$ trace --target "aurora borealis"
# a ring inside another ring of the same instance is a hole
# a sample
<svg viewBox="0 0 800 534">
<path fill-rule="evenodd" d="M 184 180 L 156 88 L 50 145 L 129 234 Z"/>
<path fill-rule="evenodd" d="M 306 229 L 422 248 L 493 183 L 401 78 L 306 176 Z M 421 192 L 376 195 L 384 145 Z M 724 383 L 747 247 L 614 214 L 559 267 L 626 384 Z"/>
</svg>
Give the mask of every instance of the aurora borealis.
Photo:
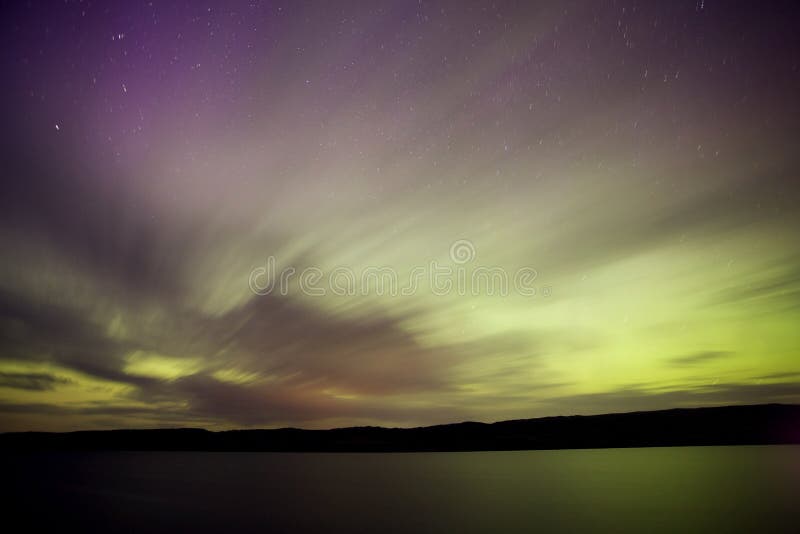
<svg viewBox="0 0 800 534">
<path fill-rule="evenodd" d="M 637 1 L 561 2 L 92 2 L 7 2 L 2 8 L 2 192 L 0 196 L 0 431 L 179 426 L 212 428 L 371 425 L 393 426 L 763 402 L 800 402 L 800 152 L 800 17 L 793 2 Z M 247 282 L 270 256 L 281 266 L 319 269 L 389 267 L 403 280 L 419 266 L 452 264 L 449 248 L 461 239 L 475 245 L 474 266 L 536 269 L 537 295 L 437 294 L 424 282 L 411 294 L 254 294 Z"/>
</svg>

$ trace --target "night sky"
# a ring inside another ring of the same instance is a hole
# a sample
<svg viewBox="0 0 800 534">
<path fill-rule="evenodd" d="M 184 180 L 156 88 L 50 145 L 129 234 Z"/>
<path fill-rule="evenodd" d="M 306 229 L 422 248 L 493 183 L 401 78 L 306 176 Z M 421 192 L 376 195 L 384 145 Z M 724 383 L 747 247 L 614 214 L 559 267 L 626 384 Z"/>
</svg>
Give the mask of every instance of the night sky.
<svg viewBox="0 0 800 534">
<path fill-rule="evenodd" d="M 67 2 L 5 2 L 0 10 L 2 139 L 0 147 L 0 431 L 174 426 L 231 427 L 410 425 L 710 405 L 800 401 L 800 16 L 794 2 L 656 1 L 516 2 L 159 2 Z M 251 281 L 272 256 L 280 269 L 392 269 L 403 287 L 415 269 L 435 263 L 471 272 L 479 267 L 535 270 L 534 294 L 438 291 L 426 280 L 403 295 L 368 290 L 318 296 L 291 284 L 287 291 L 253 292 Z M 466 246 L 467 258 L 453 256 L 454 244 Z"/>
</svg>

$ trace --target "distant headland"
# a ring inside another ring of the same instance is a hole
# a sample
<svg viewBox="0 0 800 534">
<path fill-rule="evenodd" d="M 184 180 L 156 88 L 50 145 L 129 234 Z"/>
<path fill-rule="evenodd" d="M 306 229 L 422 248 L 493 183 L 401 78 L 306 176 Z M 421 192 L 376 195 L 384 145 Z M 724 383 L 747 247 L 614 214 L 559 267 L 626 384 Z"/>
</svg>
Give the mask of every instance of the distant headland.
<svg viewBox="0 0 800 534">
<path fill-rule="evenodd" d="M 0 434 L 0 451 L 248 451 L 279 452 L 394 452 L 463 451 L 699 446 L 789 444 L 800 444 L 800 405 L 766 404 L 755 405 L 682 409 L 583 416 L 559 416 L 486 423 L 468 422 L 412 428 L 355 427 L 326 430 L 308 430 L 293 428 L 214 431 L 191 428 L 132 430 L 81 431 L 64 433 L 22 432 Z"/>
</svg>

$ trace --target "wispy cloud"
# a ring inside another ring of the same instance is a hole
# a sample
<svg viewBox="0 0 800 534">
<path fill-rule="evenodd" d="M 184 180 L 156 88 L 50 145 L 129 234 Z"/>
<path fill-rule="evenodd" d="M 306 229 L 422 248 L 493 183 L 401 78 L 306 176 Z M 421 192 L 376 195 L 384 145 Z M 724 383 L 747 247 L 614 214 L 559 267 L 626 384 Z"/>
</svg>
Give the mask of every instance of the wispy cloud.
<svg viewBox="0 0 800 534">
<path fill-rule="evenodd" d="M 0 372 L 0 387 L 37 391 L 50 390 L 61 384 L 67 384 L 71 382 L 68 378 L 61 377 L 45 373 L 20 373 Z"/>
<path fill-rule="evenodd" d="M 668 361 L 671 365 L 680 366 L 687 366 L 700 365 L 715 362 L 732 356 L 736 353 L 729 351 L 703 351 L 672 358 Z"/>
</svg>

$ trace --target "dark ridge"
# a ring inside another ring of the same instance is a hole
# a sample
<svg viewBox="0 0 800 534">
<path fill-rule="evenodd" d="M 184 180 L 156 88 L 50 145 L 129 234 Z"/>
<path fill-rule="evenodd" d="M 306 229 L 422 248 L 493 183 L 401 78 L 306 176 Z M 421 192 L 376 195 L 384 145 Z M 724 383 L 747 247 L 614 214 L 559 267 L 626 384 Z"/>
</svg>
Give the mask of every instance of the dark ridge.
<svg viewBox="0 0 800 534">
<path fill-rule="evenodd" d="M 285 452 L 395 452 L 511 450 L 736 445 L 800 444 L 800 405 L 768 404 L 607 414 L 603 415 L 554 417 L 497 422 L 491 424 L 471 422 L 413 428 L 356 427 L 327 430 L 307 430 L 292 428 L 260 430 L 238 430 L 215 432 L 195 428 L 139 430 L 83 431 L 67 433 L 50 433 L 30 432 L 0 434 L 0 451 L 134 450 L 139 451 L 262 451 Z"/>
</svg>

